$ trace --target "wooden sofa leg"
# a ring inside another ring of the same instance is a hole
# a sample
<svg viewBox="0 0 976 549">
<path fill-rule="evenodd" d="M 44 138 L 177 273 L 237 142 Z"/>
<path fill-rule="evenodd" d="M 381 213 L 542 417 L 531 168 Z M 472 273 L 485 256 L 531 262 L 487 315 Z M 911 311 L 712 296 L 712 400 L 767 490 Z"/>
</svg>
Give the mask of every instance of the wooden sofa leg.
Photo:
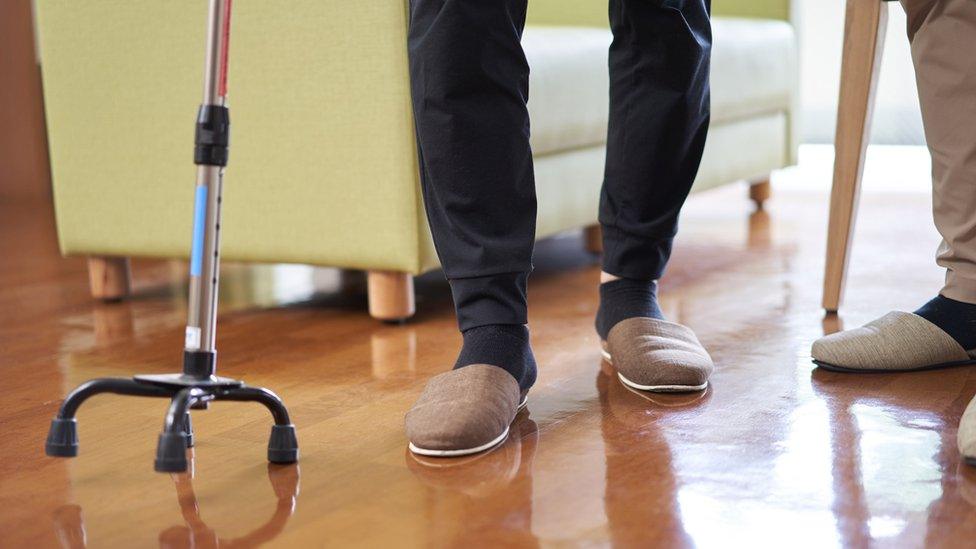
<svg viewBox="0 0 976 549">
<path fill-rule="evenodd" d="M 763 209 L 765 201 L 770 198 L 772 189 L 769 176 L 766 176 L 765 178 L 751 182 L 749 189 L 749 197 L 755 204 L 757 209 L 759 210 Z"/>
<path fill-rule="evenodd" d="M 128 257 L 102 256 L 90 256 L 87 263 L 89 276 L 90 290 L 92 297 L 106 301 L 115 301 L 120 300 L 128 296 L 130 291 L 131 275 L 130 262 Z"/>
<path fill-rule="evenodd" d="M 368 271 L 367 278 L 367 290 L 370 315 L 377 319 L 396 322 L 403 321 L 415 314 L 415 307 L 413 276 L 409 273 L 394 271 L 374 271 Z"/>
<path fill-rule="evenodd" d="M 585 227 L 583 231 L 584 244 L 586 251 L 595 254 L 602 254 L 603 250 L 601 225 L 596 224 Z"/>
</svg>

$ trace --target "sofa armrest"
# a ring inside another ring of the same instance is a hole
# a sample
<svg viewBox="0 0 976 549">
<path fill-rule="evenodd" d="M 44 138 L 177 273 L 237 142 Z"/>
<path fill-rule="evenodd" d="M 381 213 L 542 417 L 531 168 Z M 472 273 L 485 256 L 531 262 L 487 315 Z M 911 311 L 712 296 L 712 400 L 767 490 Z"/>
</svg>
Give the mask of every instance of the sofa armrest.
<svg viewBox="0 0 976 549">
<path fill-rule="evenodd" d="M 608 15 L 607 4 L 602 0 L 529 0 L 528 23 L 538 25 L 608 26 Z M 714 0 L 712 4 L 712 13 L 716 16 L 761 18 L 785 20 L 790 21 L 792 0 Z"/>
<path fill-rule="evenodd" d="M 791 21 L 795 11 L 792 6 L 792 0 L 714 0 L 712 6 L 712 13 L 717 16 L 773 19 Z"/>
</svg>

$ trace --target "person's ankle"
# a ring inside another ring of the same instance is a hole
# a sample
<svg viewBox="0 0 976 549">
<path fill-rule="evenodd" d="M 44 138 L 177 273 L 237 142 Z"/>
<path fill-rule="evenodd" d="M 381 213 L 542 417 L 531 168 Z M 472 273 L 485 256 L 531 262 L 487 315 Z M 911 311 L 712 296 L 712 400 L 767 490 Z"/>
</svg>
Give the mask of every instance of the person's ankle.
<svg viewBox="0 0 976 549">
<path fill-rule="evenodd" d="M 530 345 L 528 328 L 524 325 L 491 324 L 471 328 L 462 332 L 464 343 L 455 365 L 455 369 L 474 364 L 486 364 L 502 368 L 514 377 L 523 393 L 535 383 L 537 372 L 537 365 Z"/>
<path fill-rule="evenodd" d="M 604 276 L 601 275 L 600 294 L 600 305 L 596 316 L 595 327 L 601 338 L 605 340 L 613 327 L 621 321 L 634 317 L 663 319 L 664 317 L 658 305 L 656 296 L 657 280 L 639 280 L 615 277 L 607 273 L 608 280 L 604 281 Z"/>
<path fill-rule="evenodd" d="M 915 314 L 924 318 L 941 329 L 949 335 L 968 351 L 976 349 L 976 304 L 958 301 L 944 296 L 938 295 L 915 311 Z"/>
</svg>

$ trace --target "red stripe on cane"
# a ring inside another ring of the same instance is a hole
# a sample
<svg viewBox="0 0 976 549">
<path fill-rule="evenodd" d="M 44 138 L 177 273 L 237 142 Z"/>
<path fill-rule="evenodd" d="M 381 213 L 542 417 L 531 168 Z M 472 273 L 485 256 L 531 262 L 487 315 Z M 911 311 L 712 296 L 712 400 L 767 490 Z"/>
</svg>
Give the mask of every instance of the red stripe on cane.
<svg viewBox="0 0 976 549">
<path fill-rule="evenodd" d="M 226 96 L 227 90 L 228 57 L 229 49 L 229 40 L 232 0 L 226 0 L 225 9 L 221 39 L 221 59 L 220 74 L 218 90 L 218 95 L 222 97 Z"/>
</svg>

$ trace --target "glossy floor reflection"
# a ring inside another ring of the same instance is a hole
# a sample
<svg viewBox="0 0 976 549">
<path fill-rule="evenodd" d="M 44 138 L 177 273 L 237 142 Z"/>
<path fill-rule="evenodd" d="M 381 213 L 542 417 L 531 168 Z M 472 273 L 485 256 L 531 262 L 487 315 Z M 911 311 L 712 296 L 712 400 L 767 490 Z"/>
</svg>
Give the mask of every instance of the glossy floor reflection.
<svg viewBox="0 0 976 549">
<path fill-rule="evenodd" d="M 222 282 L 221 373 L 273 388 L 289 402 L 302 446 L 300 496 L 297 467 L 269 468 L 263 458 L 269 419 L 260 406 L 224 405 L 193 413 L 197 441 L 194 478 L 153 473 L 152 460 L 165 402 L 99 395 L 78 414 L 82 454 L 69 462 L 42 456 L 46 426 L 65 392 L 87 378 L 178 369 L 184 317 L 183 265 L 177 262 L 136 262 L 136 298 L 119 304 L 93 304 L 87 296 L 83 260 L 58 258 L 49 204 L 0 204 L 0 362 L 7 380 L 0 402 L 0 547 L 433 546 L 851 546 L 966 546 L 976 539 L 976 472 L 961 464 L 955 445 L 956 423 L 976 387 L 972 368 L 907 374 L 847 375 L 813 370 L 809 344 L 823 333 L 863 323 L 893 308 L 911 310 L 939 289 L 941 274 L 931 259 L 937 242 L 924 189 L 868 190 L 863 197 L 846 303 L 841 317 L 824 317 L 819 307 L 827 194 L 791 184 L 800 175 L 781 173 L 769 211 L 753 212 L 741 186 L 695 195 L 686 209 L 673 261 L 662 287 L 662 306 L 668 316 L 693 327 L 718 363 L 710 390 L 700 395 L 646 395 L 626 389 L 602 363 L 592 323 L 599 269 L 574 234 L 540 244 L 530 290 L 532 334 L 542 372 L 509 441 L 488 454 L 451 461 L 417 458 L 406 451 L 401 418 L 428 378 L 450 366 L 459 344 L 447 288 L 436 273 L 418 280 L 418 318 L 404 326 L 382 325 L 366 317 L 361 275 L 297 266 L 229 266 Z"/>
<path fill-rule="evenodd" d="M 187 548 L 256 547 L 272 540 L 282 531 L 294 510 L 299 490 L 300 466 L 286 466 L 268 465 L 268 477 L 277 502 L 273 514 L 264 522 L 254 527 L 244 535 L 234 538 L 224 538 L 203 519 L 198 500 L 193 488 L 193 464 L 191 459 L 188 473 L 172 474 L 178 504 L 184 524 L 172 526 L 161 531 L 158 536 L 159 547 L 179 549 Z M 56 509 L 53 518 L 58 539 L 62 547 L 74 549 L 89 548 L 83 510 L 78 504 L 67 504 Z"/>
</svg>

